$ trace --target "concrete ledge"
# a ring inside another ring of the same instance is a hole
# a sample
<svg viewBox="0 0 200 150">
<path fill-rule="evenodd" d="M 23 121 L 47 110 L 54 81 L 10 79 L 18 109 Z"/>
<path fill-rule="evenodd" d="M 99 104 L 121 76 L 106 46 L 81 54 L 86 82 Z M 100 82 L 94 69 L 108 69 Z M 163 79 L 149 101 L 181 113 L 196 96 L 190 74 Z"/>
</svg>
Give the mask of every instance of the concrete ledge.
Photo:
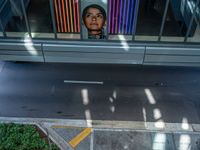
<svg viewBox="0 0 200 150">
<path fill-rule="evenodd" d="M 110 128 L 114 129 L 131 130 L 136 130 L 155 131 L 174 132 L 200 132 L 200 124 L 190 124 L 174 123 L 154 122 L 149 122 L 129 121 L 115 121 L 95 120 L 80 120 L 62 119 L 58 119 L 38 118 L 24 118 L 6 117 L 0 117 L 0 123 L 10 123 L 31 124 L 37 124 L 41 125 L 42 124 L 46 126 L 60 126 L 67 127 L 71 126 L 76 127 L 83 127 L 102 128 Z M 88 125 L 88 122 L 90 122 L 90 125 Z"/>
</svg>

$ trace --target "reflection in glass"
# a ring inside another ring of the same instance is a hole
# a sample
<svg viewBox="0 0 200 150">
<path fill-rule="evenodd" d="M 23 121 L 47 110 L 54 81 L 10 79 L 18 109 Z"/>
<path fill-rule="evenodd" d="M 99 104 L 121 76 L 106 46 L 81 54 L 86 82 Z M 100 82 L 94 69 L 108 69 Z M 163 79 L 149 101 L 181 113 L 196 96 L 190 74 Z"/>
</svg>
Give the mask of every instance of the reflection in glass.
<svg viewBox="0 0 200 150">
<path fill-rule="evenodd" d="M 55 18 L 56 26 L 58 34 L 57 33 L 58 38 L 75 39 L 80 39 L 80 21 L 79 4 L 79 0 L 53 0 L 53 7 Z"/>
<path fill-rule="evenodd" d="M 193 35 L 188 37 L 187 41 L 190 42 L 200 42 L 200 24 L 198 24 L 195 30 Z"/>
<path fill-rule="evenodd" d="M 54 37 L 52 23 L 50 8 L 49 0 L 30 0 L 28 8 L 26 13 L 27 13 L 28 20 L 30 25 L 31 33 L 33 38 L 41 37 L 52 38 Z"/>
<path fill-rule="evenodd" d="M 200 42 L 200 0 L 192 0 L 190 1 L 191 5 L 191 8 L 194 8 L 191 10 L 195 10 L 190 12 L 193 14 L 193 15 L 191 20 L 189 21 L 193 21 L 191 23 L 191 27 L 190 31 L 187 32 L 189 33 L 187 41 L 190 42 Z"/>
<path fill-rule="evenodd" d="M 174 1 L 170 0 L 170 3 L 167 15 L 165 22 L 165 28 L 164 26 L 163 37 L 160 39 L 163 41 L 173 41 L 175 42 L 180 41 L 184 41 L 184 39 L 188 30 L 189 30 L 190 23 L 193 13 L 195 6 L 196 0 L 182 1 Z M 191 26 L 191 29 L 188 35 L 190 37 L 196 37 L 197 33 L 198 33 L 197 28 L 198 28 L 197 23 L 198 22 L 193 22 Z"/>
<path fill-rule="evenodd" d="M 2 23 L 8 37 L 24 37 L 24 36 L 27 32 L 27 26 L 26 28 L 25 18 L 23 14 L 22 6 L 21 5 L 21 1 L 19 0 L 5 0 L 4 3 L 1 13 L 1 17 Z M 29 2 L 31 1 L 27 0 L 23 2 L 25 2 L 25 9 L 27 10 Z"/>
<path fill-rule="evenodd" d="M 158 36 L 160 31 L 162 19 L 165 8 L 166 0 L 140 0 L 140 4 L 138 12 L 138 16 L 137 25 L 136 31 L 135 40 L 141 40 L 156 41 L 158 40 Z"/>
</svg>

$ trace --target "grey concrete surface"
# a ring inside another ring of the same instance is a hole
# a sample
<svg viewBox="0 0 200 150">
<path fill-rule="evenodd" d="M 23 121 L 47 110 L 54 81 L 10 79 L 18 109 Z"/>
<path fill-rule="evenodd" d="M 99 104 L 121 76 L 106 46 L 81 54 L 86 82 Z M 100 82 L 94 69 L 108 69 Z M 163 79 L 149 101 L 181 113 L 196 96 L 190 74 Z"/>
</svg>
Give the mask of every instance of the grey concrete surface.
<svg viewBox="0 0 200 150">
<path fill-rule="evenodd" d="M 19 63 L 3 62 L 4 65 L 0 73 L 0 117 L 19 117 L 76 119 L 87 119 L 86 112 L 90 113 L 90 119 L 95 120 L 145 121 L 151 122 L 162 121 L 172 123 L 181 123 L 185 121 L 189 123 L 199 123 L 200 115 L 200 68 L 149 66 L 104 65 L 78 64 L 53 64 L 31 63 Z M 104 83 L 103 85 L 79 84 L 66 84 L 63 80 L 92 81 L 100 81 Z M 84 103 L 85 97 L 88 102 Z"/>
<path fill-rule="evenodd" d="M 93 133 L 92 133 L 80 142 L 75 149 L 82 150 L 199 150 L 200 148 L 200 132 L 156 132 L 152 130 L 153 131 L 138 131 L 123 129 L 117 129 L 93 128 Z M 56 133 L 60 135 L 64 138 L 66 142 L 69 142 L 69 139 L 72 139 L 81 132 L 80 128 L 73 127 L 65 127 L 67 128 L 57 129 L 53 129 L 57 132 Z"/>
<path fill-rule="evenodd" d="M 70 127 L 62 129 L 54 129 L 56 132 L 58 134 L 67 142 L 69 143 L 70 141 L 84 130 L 84 128 Z M 91 135 L 90 135 L 84 139 L 84 142 L 80 142 L 76 148 L 76 150 L 90 150 L 90 141 Z"/>
<path fill-rule="evenodd" d="M 180 133 L 178 134 L 174 134 L 174 138 L 175 144 L 176 149 L 186 149 L 195 150 L 199 150 L 200 148 L 200 134 L 190 134 L 184 133 Z"/>
<path fill-rule="evenodd" d="M 84 120 L 53 119 L 31 118 L 12 118 L 8 117 L 2 118 L 1 116 L 0 121 L 2 123 L 9 123 L 32 124 L 36 125 L 54 142 L 59 146 L 61 150 L 74 150 L 72 149 L 81 150 L 99 150 L 103 149 L 110 150 L 131 150 L 135 149 L 142 150 L 199 150 L 200 146 L 200 130 L 199 130 L 200 125 L 194 124 L 189 124 L 189 126 L 192 126 L 191 130 L 184 128 L 182 123 L 171 123 L 170 127 L 165 127 L 164 129 L 160 129 L 156 130 L 152 125 L 155 123 L 151 122 L 146 123 L 150 126 L 143 129 L 137 127 L 129 126 L 129 122 L 123 122 L 127 125 L 123 127 L 114 127 L 106 121 L 102 121 L 102 126 L 94 125 L 84 139 L 79 136 L 80 142 L 73 149 L 68 142 L 75 139 L 82 131 L 88 127 Z M 138 122 L 131 122 L 131 124 L 135 124 Z M 144 122 L 140 122 L 141 126 Z M 119 121 L 114 121 L 119 123 Z"/>
<path fill-rule="evenodd" d="M 96 150 L 108 149 L 109 150 L 113 149 L 118 150 L 132 150 L 130 149 L 139 150 L 144 149 L 148 150 L 148 149 L 150 150 L 152 146 L 151 145 L 151 134 L 149 133 L 143 132 L 127 132 L 103 131 L 98 131 L 94 132 L 94 146 Z"/>
</svg>

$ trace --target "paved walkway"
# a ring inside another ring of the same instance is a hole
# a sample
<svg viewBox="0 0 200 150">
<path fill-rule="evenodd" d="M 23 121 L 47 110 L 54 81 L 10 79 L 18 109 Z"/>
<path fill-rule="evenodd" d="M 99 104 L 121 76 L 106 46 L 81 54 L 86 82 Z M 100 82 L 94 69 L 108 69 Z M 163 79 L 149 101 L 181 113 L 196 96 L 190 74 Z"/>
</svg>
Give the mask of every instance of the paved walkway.
<svg viewBox="0 0 200 150">
<path fill-rule="evenodd" d="M 189 150 L 200 150 L 200 124 L 177 123 L 149 122 L 120 121 L 86 120 L 73 120 L 51 119 L 29 118 L 7 118 L 1 117 L 0 121 L 4 123 L 13 123 L 34 124 L 38 126 L 44 132 L 59 146 L 61 150 L 126 150 Z"/>
</svg>

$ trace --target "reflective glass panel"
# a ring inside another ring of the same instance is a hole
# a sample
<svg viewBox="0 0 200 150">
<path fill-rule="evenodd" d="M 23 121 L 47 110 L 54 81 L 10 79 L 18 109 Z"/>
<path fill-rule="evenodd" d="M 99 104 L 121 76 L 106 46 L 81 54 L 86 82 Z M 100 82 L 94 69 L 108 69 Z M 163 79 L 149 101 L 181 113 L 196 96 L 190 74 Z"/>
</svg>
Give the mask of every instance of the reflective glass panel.
<svg viewBox="0 0 200 150">
<path fill-rule="evenodd" d="M 166 3 L 166 0 L 140 0 L 139 8 L 138 12 L 137 25 L 136 31 L 135 40 L 142 40 L 153 41 L 157 41 L 158 39 L 159 34 L 161 26 L 163 15 Z"/>
<path fill-rule="evenodd" d="M 30 25 L 31 33 L 33 38 L 54 38 L 53 25 L 51 15 L 49 0 L 30 0 L 28 7 L 26 14 L 27 13 L 28 20 Z"/>
<path fill-rule="evenodd" d="M 21 2 L 20 0 L 5 0 L 3 6 L 1 13 L 1 17 L 2 23 L 8 37 L 25 37 L 29 36 L 27 32 L 27 27 L 25 21 L 25 17 L 23 13 Z M 26 0 L 25 3 L 25 10 L 29 9 L 28 8 L 28 5 L 30 1 L 28 0 Z"/>
<path fill-rule="evenodd" d="M 196 7 L 197 1 L 198 0 L 190 0 L 191 6 L 191 7 L 195 9 L 192 9 L 196 11 L 191 11 L 191 14 L 195 13 L 194 16 L 193 21 L 192 19 L 192 24 L 191 29 L 189 33 L 189 35 L 187 41 L 190 42 L 200 42 L 200 1 L 199 3 Z"/>
<path fill-rule="evenodd" d="M 183 42 L 186 35 L 187 31 L 189 27 L 190 21 L 192 17 L 192 12 L 193 10 L 195 5 L 191 0 L 185 1 L 170 0 L 169 6 L 165 22 L 165 24 L 162 37 L 161 39 L 162 41 L 179 42 Z M 195 24 L 192 25 L 192 30 L 189 35 L 189 36 L 193 36 L 195 28 L 196 28 Z"/>
<path fill-rule="evenodd" d="M 0 37 L 4 36 L 3 35 L 3 26 L 1 21 L 1 17 L 0 20 Z M 1 12 L 0 14 L 1 16 Z"/>
</svg>

